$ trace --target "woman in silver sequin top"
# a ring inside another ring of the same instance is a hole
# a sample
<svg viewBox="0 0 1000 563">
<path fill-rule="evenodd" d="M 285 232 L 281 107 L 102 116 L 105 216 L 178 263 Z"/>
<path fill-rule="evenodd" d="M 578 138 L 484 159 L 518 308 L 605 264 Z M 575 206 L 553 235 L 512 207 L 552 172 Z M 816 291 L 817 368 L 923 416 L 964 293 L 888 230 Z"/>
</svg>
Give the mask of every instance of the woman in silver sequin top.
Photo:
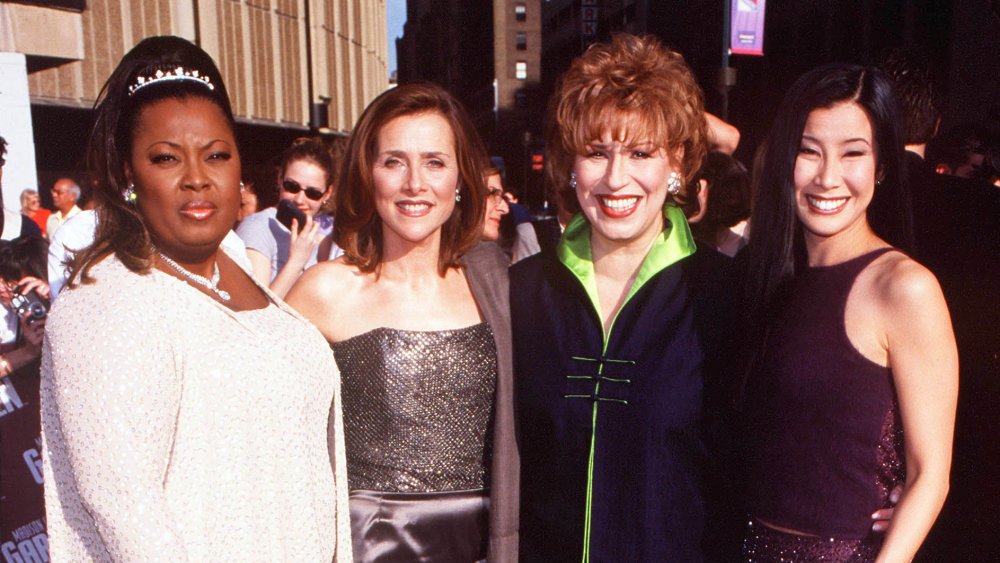
<svg viewBox="0 0 1000 563">
<path fill-rule="evenodd" d="M 93 245 L 78 252 L 67 287 L 51 312 L 44 342 L 41 388 L 45 497 L 51 559 L 63 561 L 351 561 L 346 500 L 345 470 L 336 479 L 325 447 L 330 411 L 338 409 L 336 367 L 319 333 L 243 270 L 219 245 L 233 224 L 240 204 L 240 164 L 231 109 L 219 71 L 207 53 L 180 37 L 154 37 L 142 41 L 124 57 L 107 83 L 98 106 L 89 152 L 96 187 L 98 227 Z M 343 460 L 335 438 L 333 460 Z"/>
<path fill-rule="evenodd" d="M 491 508 L 509 515 L 507 500 L 489 496 L 491 457 L 512 443 L 501 421 L 510 418 L 510 400 L 496 400 L 505 393 L 506 380 L 498 378 L 498 366 L 510 366 L 505 273 L 503 258 L 481 260 L 472 256 L 501 254 L 495 245 L 473 249 L 483 232 L 486 191 L 483 175 L 485 152 L 464 111 L 448 93 L 430 84 L 408 84 L 384 93 L 367 108 L 353 131 L 336 192 L 335 239 L 346 255 L 308 270 L 289 294 L 288 302 L 313 322 L 333 346 L 345 389 L 345 423 L 355 560 L 363 561 L 469 561 L 486 559 L 508 561 L 516 558 L 516 536 L 505 530 L 507 548 L 487 524 Z M 509 463 L 503 477 L 517 467 Z"/>
</svg>

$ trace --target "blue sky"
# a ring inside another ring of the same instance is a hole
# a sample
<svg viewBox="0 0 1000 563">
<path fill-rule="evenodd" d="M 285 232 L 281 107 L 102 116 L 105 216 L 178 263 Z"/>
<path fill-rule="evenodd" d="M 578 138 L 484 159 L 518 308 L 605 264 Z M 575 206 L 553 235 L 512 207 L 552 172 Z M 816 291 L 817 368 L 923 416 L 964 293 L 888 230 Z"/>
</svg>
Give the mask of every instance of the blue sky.
<svg viewBox="0 0 1000 563">
<path fill-rule="evenodd" d="M 388 64 L 390 73 L 397 69 L 395 40 L 403 34 L 403 26 L 406 19 L 406 0 L 386 0 L 387 29 L 388 51 Z"/>
</svg>

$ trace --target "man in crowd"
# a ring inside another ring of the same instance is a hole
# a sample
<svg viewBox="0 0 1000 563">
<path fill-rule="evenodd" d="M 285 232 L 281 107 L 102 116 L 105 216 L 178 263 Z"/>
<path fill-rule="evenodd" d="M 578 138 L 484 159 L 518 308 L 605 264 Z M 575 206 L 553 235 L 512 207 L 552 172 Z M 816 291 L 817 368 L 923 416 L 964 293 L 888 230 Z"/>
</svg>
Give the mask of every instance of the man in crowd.
<svg viewBox="0 0 1000 563">
<path fill-rule="evenodd" d="M 1000 445 L 995 438 L 1000 432 L 996 411 L 1000 406 L 1000 343 L 995 334 L 1000 322 L 1000 303 L 996 288 L 1000 286 L 1000 190 L 981 180 L 936 173 L 933 165 L 924 160 L 924 150 L 937 133 L 940 118 L 940 104 L 928 68 L 908 54 L 896 51 L 883 59 L 882 68 L 892 77 L 902 117 L 906 150 L 906 164 L 913 205 L 913 219 L 916 248 L 913 256 L 937 275 L 951 312 L 960 359 L 960 389 L 950 496 L 921 552 L 930 560 L 980 560 L 996 542 L 992 533 L 1000 524 L 992 499 L 998 498 L 1000 490 L 993 468 L 980 460 L 1000 458 Z"/>
<path fill-rule="evenodd" d="M 71 217 L 81 212 L 81 210 L 77 205 L 81 191 L 79 186 L 72 180 L 68 178 L 60 178 L 53 185 L 51 192 L 53 203 L 57 211 L 50 216 L 47 223 L 46 232 L 49 240 L 62 224 Z"/>
<path fill-rule="evenodd" d="M 966 121 L 955 126 L 943 134 L 936 137 L 927 156 L 930 163 L 938 173 L 966 178 L 980 178 L 990 143 L 990 135 L 988 130 L 976 124 Z"/>
</svg>

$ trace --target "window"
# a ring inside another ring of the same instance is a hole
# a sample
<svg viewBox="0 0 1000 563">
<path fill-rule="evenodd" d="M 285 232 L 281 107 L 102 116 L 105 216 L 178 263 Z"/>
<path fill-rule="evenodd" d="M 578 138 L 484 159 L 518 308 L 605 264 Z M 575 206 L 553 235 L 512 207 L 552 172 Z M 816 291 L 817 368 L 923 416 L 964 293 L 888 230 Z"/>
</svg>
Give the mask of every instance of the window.
<svg viewBox="0 0 1000 563">
<path fill-rule="evenodd" d="M 515 64 L 515 78 L 519 80 L 527 80 L 527 63 L 524 61 L 517 61 Z"/>
<path fill-rule="evenodd" d="M 514 4 L 514 9 L 516 21 L 521 22 L 526 22 L 526 4 L 523 2 L 519 2 Z"/>
<path fill-rule="evenodd" d="M 527 38 L 525 32 L 516 32 L 516 50 L 527 50 Z"/>
</svg>

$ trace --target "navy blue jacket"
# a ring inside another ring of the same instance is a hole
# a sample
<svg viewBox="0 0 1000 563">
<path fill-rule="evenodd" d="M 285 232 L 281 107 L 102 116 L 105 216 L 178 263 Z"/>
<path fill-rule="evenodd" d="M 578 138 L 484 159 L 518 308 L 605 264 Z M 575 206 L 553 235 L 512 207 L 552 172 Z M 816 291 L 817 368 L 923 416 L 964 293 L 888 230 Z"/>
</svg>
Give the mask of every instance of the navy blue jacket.
<svg viewBox="0 0 1000 563">
<path fill-rule="evenodd" d="M 511 271 L 511 297 L 521 468 L 521 561 L 701 561 L 705 509 L 702 479 L 707 460 L 703 437 L 704 352 L 715 318 L 706 310 L 709 282 L 720 260 L 711 250 L 700 251 L 655 273 L 625 303 L 612 325 L 605 345 L 603 326 L 582 282 L 552 253 L 537 255 L 515 265 Z"/>
</svg>

